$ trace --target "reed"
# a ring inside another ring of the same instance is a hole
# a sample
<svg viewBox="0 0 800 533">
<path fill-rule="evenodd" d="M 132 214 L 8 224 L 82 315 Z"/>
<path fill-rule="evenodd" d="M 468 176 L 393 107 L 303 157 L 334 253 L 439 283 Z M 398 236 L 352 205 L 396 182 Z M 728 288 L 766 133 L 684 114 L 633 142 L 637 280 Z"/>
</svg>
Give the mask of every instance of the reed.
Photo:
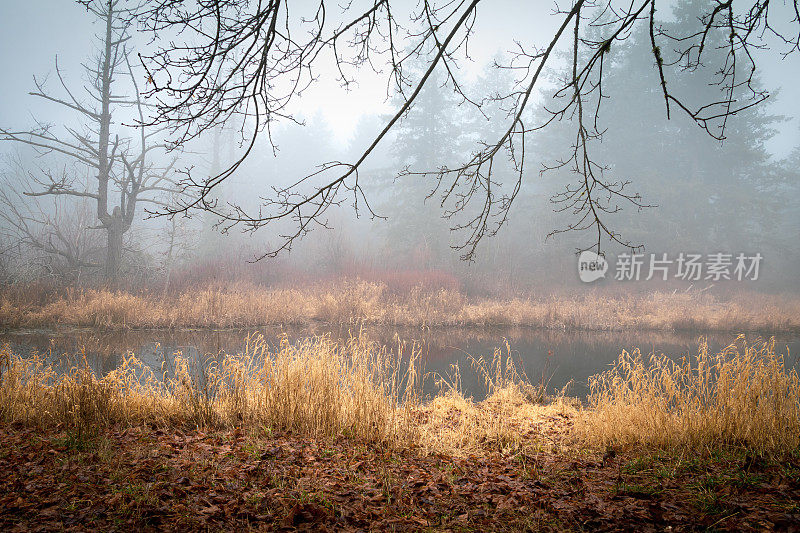
<svg viewBox="0 0 800 533">
<path fill-rule="evenodd" d="M 718 354 L 712 354 L 704 341 L 695 356 L 679 361 L 653 355 L 646 361 L 639 351 L 623 352 L 612 369 L 591 378 L 587 407 L 564 396 L 546 397 L 544 381 L 535 385 L 515 366 L 509 345 L 495 351 L 493 358 L 473 360 L 472 369 L 485 379 L 488 397 L 480 403 L 464 396 L 460 386 L 460 368 L 454 367 L 450 376 L 436 376 L 439 392 L 424 402 L 421 396 L 423 373 L 417 351 L 392 353 L 359 334 L 340 344 L 323 335 L 293 344 L 284 339 L 273 353 L 259 335 L 249 337 L 245 351 L 204 364 L 178 355 L 158 376 L 130 353 L 121 366 L 101 378 L 92 372 L 84 356 L 66 373 L 51 364 L 49 354 L 18 355 L 7 345 L 0 348 L 0 422 L 44 426 L 65 426 L 82 439 L 111 424 L 153 424 L 165 427 L 259 427 L 323 438 L 348 437 L 362 442 L 454 455 L 552 450 L 564 446 L 594 449 L 606 446 L 637 446 L 702 450 L 734 446 L 759 454 L 776 455 L 796 452 L 800 446 L 800 380 L 796 371 L 787 369 L 772 340 L 750 345 L 742 337 Z"/>
<path fill-rule="evenodd" d="M 769 454 L 795 451 L 800 445 L 800 380 L 795 369 L 786 369 L 783 356 L 775 352 L 775 339 L 748 345 L 744 336 L 739 336 L 735 342 L 717 354 L 711 353 L 703 340 L 696 355 L 676 361 L 662 355 L 651 355 L 647 361 L 638 350 L 630 353 L 624 351 L 610 370 L 591 378 L 588 410 L 584 413 L 580 427 L 585 438 L 598 445 L 645 445 L 667 448 L 679 446 L 700 450 L 722 446 L 739 446 L 756 452 Z"/>
<path fill-rule="evenodd" d="M 45 427 L 62 425 L 76 432 L 81 439 L 110 424 L 154 424 L 166 427 L 189 425 L 195 427 L 260 427 L 324 438 L 345 437 L 389 446 L 459 454 L 490 450 L 501 451 L 535 443 L 535 426 L 545 420 L 551 407 L 532 403 L 523 382 L 509 372 L 493 385 L 488 399 L 477 404 L 457 390 L 442 391 L 430 402 L 421 402 L 422 372 L 417 351 L 393 353 L 359 335 L 342 344 L 333 342 L 326 335 L 291 344 L 284 339 L 273 354 L 261 336 L 251 336 L 243 353 L 224 357 L 199 370 L 195 362 L 176 354 L 174 363 L 160 377 L 130 354 L 119 367 L 100 379 L 90 370 L 85 357 L 65 373 L 58 370 L 44 353 L 22 358 L 6 345 L 0 351 L 0 421 Z"/>
<path fill-rule="evenodd" d="M 617 295 L 598 292 L 587 292 L 577 296 L 570 295 L 518 298 L 470 298 L 455 289 L 426 289 L 418 286 L 402 292 L 389 290 L 386 284 L 355 279 L 331 283 L 319 283 L 300 287 L 272 288 L 245 283 L 200 287 L 173 294 L 96 290 L 72 290 L 28 300 L 18 294 L 0 294 L 0 327 L 32 327 L 61 325 L 108 328 L 177 328 L 186 327 L 243 328 L 274 325 L 292 325 L 316 323 L 341 324 L 377 324 L 403 326 L 518 326 L 555 329 L 605 330 L 639 329 L 654 330 L 751 331 L 800 331 L 800 299 L 754 294 L 744 294 L 721 298 L 705 293 L 671 293 L 657 292 L 635 295 Z"/>
<path fill-rule="evenodd" d="M 225 357 L 199 370 L 195 361 L 176 355 L 174 365 L 159 378 L 131 354 L 118 368 L 101 378 L 92 373 L 84 358 L 65 373 L 57 372 L 45 353 L 23 358 L 5 346 L 0 351 L 0 416 L 5 422 L 47 425 L 65 424 L 82 432 L 88 428 L 103 427 L 111 423 L 154 423 L 163 425 L 188 424 L 195 426 L 263 425 L 275 429 L 319 436 L 349 435 L 364 441 L 398 442 L 408 434 L 404 429 L 404 405 L 411 405 L 417 387 L 413 356 L 401 368 L 400 361 L 361 336 L 355 337 L 342 346 L 325 337 L 313 338 L 292 346 L 284 339 L 277 353 L 269 353 L 263 337 L 248 338 L 247 348 L 243 353 Z"/>
</svg>

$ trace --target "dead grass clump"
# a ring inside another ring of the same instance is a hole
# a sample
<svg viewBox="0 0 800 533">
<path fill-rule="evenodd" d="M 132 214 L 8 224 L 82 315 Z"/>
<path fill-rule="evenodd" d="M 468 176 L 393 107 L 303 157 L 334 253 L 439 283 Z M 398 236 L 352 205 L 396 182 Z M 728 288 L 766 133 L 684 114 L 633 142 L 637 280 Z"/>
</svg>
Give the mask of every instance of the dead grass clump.
<svg viewBox="0 0 800 533">
<path fill-rule="evenodd" d="M 490 398 L 477 404 L 452 387 L 424 405 L 419 402 L 422 377 L 417 352 L 394 355 L 360 335 L 340 344 L 325 336 L 290 344 L 285 338 L 273 354 L 261 336 L 250 337 L 244 352 L 198 366 L 196 362 L 176 355 L 174 364 L 158 378 L 130 353 L 121 366 L 100 379 L 90 370 L 85 358 L 66 373 L 58 373 L 47 354 L 22 357 L 5 346 L 0 352 L 0 421 L 45 426 L 63 425 L 81 436 L 112 423 L 147 423 L 165 426 L 260 426 L 318 437 L 348 436 L 364 442 L 377 442 L 391 446 L 413 446 L 426 451 L 458 454 L 513 450 L 538 443 L 543 425 L 551 427 L 555 412 L 565 408 L 541 405 L 531 402 L 533 389 L 514 368 L 507 345 L 505 356 L 498 350 L 490 364 L 478 359 L 475 368 L 485 376 Z"/>
<path fill-rule="evenodd" d="M 29 310 L 27 319 L 28 325 L 61 324 L 109 328 L 110 327 L 145 327 L 152 326 L 151 318 L 158 315 L 158 304 L 148 298 L 121 291 L 95 290 L 72 291 L 40 308 Z"/>
<path fill-rule="evenodd" d="M 413 413 L 418 431 L 418 444 L 424 449 L 458 455 L 491 451 L 505 453 L 528 448 L 550 448 L 565 443 L 571 432 L 572 421 L 578 410 L 561 395 L 545 404 L 545 383 L 533 385 L 523 371 L 515 365 L 509 344 L 505 343 L 503 348 L 497 348 L 489 361 L 483 358 L 472 359 L 471 366 L 483 380 L 488 394 L 485 400 L 477 403 L 463 395 L 459 368 L 454 365 L 450 376 L 437 376 L 437 384 L 441 392 L 427 404 L 417 407 Z"/>
<path fill-rule="evenodd" d="M 385 350 L 359 336 L 340 346 L 327 337 L 313 338 L 292 346 L 284 339 L 277 353 L 270 353 L 262 337 L 250 338 L 245 352 L 208 365 L 200 374 L 187 358 L 176 356 L 173 370 L 158 379 L 132 355 L 118 368 L 99 380 L 84 360 L 66 373 L 58 373 L 45 357 L 38 354 L 24 358 L 4 346 L 0 352 L 0 419 L 6 422 L 47 425 L 64 424 L 81 432 L 116 422 L 128 423 L 189 424 L 196 426 L 258 424 L 273 428 L 318 436 L 350 435 L 361 440 L 397 443 L 407 440 L 410 434 L 405 428 L 406 410 L 419 390 L 418 373 L 415 368 L 415 354 L 401 367 L 399 358 L 392 358 Z"/>
<path fill-rule="evenodd" d="M 701 341 L 697 355 L 680 361 L 674 361 L 665 356 L 651 355 L 647 365 L 638 349 L 631 354 L 623 351 L 613 368 L 590 379 L 589 408 L 582 418 L 582 434 L 591 442 L 603 445 L 616 444 L 642 444 L 662 447 L 687 446 L 700 449 L 722 445 L 738 445 L 764 454 L 781 453 L 797 449 L 800 444 L 800 380 L 796 371 L 785 367 L 783 357 L 775 352 L 775 340 L 749 345 L 741 335 L 738 340 L 717 354 L 710 354 L 705 340 Z"/>
<path fill-rule="evenodd" d="M 403 404 L 412 398 L 417 388 L 413 352 L 410 363 L 401 371 L 400 359 L 392 356 L 384 349 L 360 336 L 352 338 L 342 346 L 325 337 L 311 339 L 292 345 L 283 338 L 279 352 L 269 355 L 265 341 L 260 336 L 249 340 L 247 350 L 238 356 L 225 358 L 214 374 L 218 386 L 217 407 L 221 417 L 228 423 L 257 422 L 278 429 L 320 436 L 348 435 L 367 441 L 395 442 L 405 438 Z"/>
<path fill-rule="evenodd" d="M 417 432 L 416 443 L 424 450 L 458 456 L 491 452 L 507 453 L 522 450 L 532 450 L 552 449 L 567 442 L 571 432 L 572 421 L 579 411 L 567 401 L 558 400 L 548 404 L 538 404 L 530 402 L 524 390 L 517 385 L 511 384 L 496 391 L 485 400 L 477 402 L 452 389 L 437 396 L 427 403 L 412 410 L 412 420 Z"/>
<path fill-rule="evenodd" d="M 314 302 L 311 306 L 313 319 L 331 323 L 350 323 L 358 321 L 373 322 L 381 321 L 381 315 L 385 306 L 383 302 L 386 286 L 381 283 L 373 283 L 362 281 L 346 281 L 340 285 L 328 288 L 316 294 L 305 295 L 306 299 L 310 297 Z"/>
<path fill-rule="evenodd" d="M 56 376 L 55 372 L 49 365 L 45 365 L 38 354 L 25 358 L 13 353 L 9 344 L 4 344 L 0 350 L 0 405 L 0 417 L 5 421 L 18 421 L 24 423 L 28 423 L 41 416 L 37 404 L 38 400 L 46 396 L 53 380 Z"/>
<path fill-rule="evenodd" d="M 414 325 L 427 326 L 444 325 L 448 326 L 461 324 L 460 312 L 466 304 L 466 298 L 459 292 L 443 288 L 433 291 L 426 290 L 421 287 L 416 287 L 403 295 L 396 295 L 384 305 L 384 322 L 397 325 Z"/>
</svg>

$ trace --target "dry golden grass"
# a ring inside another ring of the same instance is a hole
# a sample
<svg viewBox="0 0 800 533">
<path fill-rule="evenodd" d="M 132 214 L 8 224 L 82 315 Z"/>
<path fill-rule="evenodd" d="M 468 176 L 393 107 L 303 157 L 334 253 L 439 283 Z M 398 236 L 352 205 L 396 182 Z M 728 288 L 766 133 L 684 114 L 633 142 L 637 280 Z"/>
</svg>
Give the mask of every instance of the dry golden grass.
<svg viewBox="0 0 800 533">
<path fill-rule="evenodd" d="M 415 432 L 415 441 L 422 449 L 459 456 L 490 451 L 508 453 L 527 449 L 542 450 L 551 450 L 566 443 L 570 437 L 573 418 L 578 411 L 570 402 L 560 400 L 548 405 L 532 403 L 521 388 L 512 385 L 496 392 L 483 401 L 477 403 L 453 391 L 434 397 L 430 402 L 412 411 L 412 422 Z"/>
<path fill-rule="evenodd" d="M 201 380 L 189 360 L 177 356 L 174 371 L 160 380 L 131 354 L 120 367 L 99 380 L 84 363 L 60 374 L 39 354 L 24 359 L 5 346 L 0 351 L 0 421 L 45 426 L 64 424 L 83 435 L 112 423 L 209 426 L 260 426 L 324 438 L 342 435 L 395 447 L 411 447 L 456 455 L 490 450 L 503 451 L 524 446 L 552 444 L 560 432 L 544 430 L 567 405 L 545 406 L 531 403 L 531 388 L 509 371 L 493 384 L 489 399 L 477 404 L 452 388 L 424 404 L 419 401 L 422 378 L 414 351 L 402 359 L 360 336 L 338 345 L 326 337 L 314 338 L 292 345 L 284 341 L 276 353 L 269 353 L 262 337 L 249 338 L 246 352 L 225 358 L 205 370 Z"/>
<path fill-rule="evenodd" d="M 518 370 L 511 356 L 510 346 L 506 343 L 503 349 L 497 348 L 491 360 L 472 359 L 471 366 L 483 379 L 488 397 L 478 403 L 464 396 L 460 386 L 461 376 L 459 366 L 453 366 L 449 376 L 435 376 L 439 393 L 431 401 L 417 407 L 411 411 L 417 442 L 423 449 L 441 451 L 455 455 L 459 455 L 488 450 L 504 453 L 529 448 L 552 449 L 566 443 L 571 431 L 572 420 L 578 412 L 576 404 L 561 394 L 545 403 L 544 385 L 532 385 L 527 376 Z"/>
<path fill-rule="evenodd" d="M 131 354 L 120 367 L 99 380 L 84 361 L 64 374 L 56 371 L 41 354 L 23 358 L 5 346 L 0 351 L 0 421 L 46 426 L 64 424 L 82 435 L 112 423 L 229 427 L 233 426 L 264 427 L 329 439 L 340 435 L 393 447 L 414 447 L 425 451 L 458 455 L 531 449 L 539 450 L 585 443 L 592 447 L 613 445 L 682 446 L 702 449 L 733 445 L 767 455 L 796 451 L 800 445 L 800 379 L 795 371 L 785 369 L 782 357 L 775 353 L 774 341 L 750 346 L 741 338 L 721 353 L 713 355 L 703 343 L 696 358 L 677 363 L 655 355 L 645 364 L 639 352 L 623 353 L 612 369 L 591 379 L 588 408 L 560 395 L 544 403 L 543 391 L 516 370 L 508 349 L 496 351 L 492 361 L 476 360 L 473 365 L 486 381 L 488 398 L 478 403 L 460 393 L 458 368 L 446 379 L 439 378 L 439 394 L 426 403 L 419 401 L 422 377 L 414 351 L 403 359 L 359 335 L 340 345 L 322 336 L 291 345 L 286 341 L 272 354 L 261 336 L 251 337 L 243 354 L 223 357 L 198 373 L 191 360 L 176 355 L 175 367 L 160 380 Z"/>
<path fill-rule="evenodd" d="M 0 295 L 0 325 L 7 327 L 31 327 L 61 325 L 116 328 L 247 327 L 314 323 L 356 323 L 407 326 L 523 326 L 555 329 L 618 330 L 622 329 L 734 331 L 800 331 L 800 300 L 753 294 L 740 295 L 721 300 L 705 293 L 653 293 L 642 295 L 613 296 L 591 292 L 576 296 L 505 299 L 469 299 L 457 291 L 413 289 L 401 294 L 390 292 L 384 284 L 354 280 L 334 285 L 317 285 L 300 288 L 267 288 L 241 283 L 223 287 L 200 288 L 175 295 L 141 294 L 103 290 L 68 291 L 43 303 Z"/>
<path fill-rule="evenodd" d="M 580 426 L 583 437 L 596 444 L 615 445 L 641 444 L 662 447 L 686 446 L 699 450 L 725 445 L 743 446 L 760 453 L 776 453 L 796 450 L 800 444 L 800 381 L 796 370 L 785 368 L 783 357 L 775 352 L 775 340 L 749 345 L 741 335 L 736 342 L 717 354 L 710 353 L 706 341 L 701 342 L 697 355 L 677 362 L 663 356 L 651 355 L 647 363 L 638 351 L 622 353 L 613 368 L 590 379 L 589 409 L 583 414 Z"/>
<path fill-rule="evenodd" d="M 532 402 L 526 388 L 515 384 L 509 384 L 489 395 L 482 402 L 475 402 L 454 390 L 450 390 L 434 397 L 431 401 L 412 410 L 411 412 L 416 444 L 422 449 L 456 456 L 482 453 L 486 451 L 508 453 L 520 451 L 550 451 L 567 445 L 571 441 L 573 421 L 579 411 L 574 402 L 559 397 L 547 404 Z"/>
<path fill-rule="evenodd" d="M 186 424 L 201 426 L 213 425 L 263 424 L 273 428 L 318 436 L 344 434 L 368 441 L 395 441 L 405 434 L 401 406 L 414 389 L 414 367 L 400 376 L 399 368 L 385 351 L 359 337 L 339 346 L 325 337 L 306 340 L 294 346 L 284 340 L 278 353 L 269 354 L 262 337 L 249 338 L 245 353 L 226 357 L 199 373 L 190 360 L 176 355 L 174 370 L 159 380 L 131 354 L 118 369 L 98 380 L 85 363 L 59 375 L 41 354 L 23 359 L 5 346 L 0 351 L 0 418 L 8 422 L 48 425 L 63 423 L 84 430 L 114 422 L 131 423 L 148 422 L 165 425 Z"/>
</svg>

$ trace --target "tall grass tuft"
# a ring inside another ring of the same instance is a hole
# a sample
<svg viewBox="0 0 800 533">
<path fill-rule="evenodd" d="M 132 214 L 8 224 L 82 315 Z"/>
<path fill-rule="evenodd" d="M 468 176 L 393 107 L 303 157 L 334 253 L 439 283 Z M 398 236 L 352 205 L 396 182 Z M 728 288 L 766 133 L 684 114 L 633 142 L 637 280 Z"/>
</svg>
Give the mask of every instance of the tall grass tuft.
<svg viewBox="0 0 800 533">
<path fill-rule="evenodd" d="M 0 421 L 47 425 L 65 424 L 80 435 L 113 422 L 135 423 L 144 421 L 163 425 L 188 424 L 195 426 L 261 424 L 272 428 L 318 436 L 349 435 L 365 441 L 399 442 L 408 436 L 406 411 L 413 406 L 421 386 L 416 352 L 401 360 L 402 353 L 394 356 L 360 335 L 340 345 L 325 336 L 309 339 L 292 346 L 284 337 L 276 353 L 270 353 L 262 336 L 249 337 L 245 351 L 235 356 L 227 356 L 200 369 L 187 358 L 176 356 L 174 366 L 159 380 L 131 354 L 121 366 L 100 379 L 91 371 L 84 357 L 66 373 L 58 373 L 42 353 L 24 357 L 14 353 L 7 344 L 0 349 Z"/>
<path fill-rule="evenodd" d="M 570 432 L 570 420 L 577 412 L 575 406 L 560 395 L 547 405 L 543 403 L 544 384 L 532 385 L 522 369 L 516 367 L 509 344 L 505 343 L 503 347 L 495 349 L 492 358 L 471 358 L 471 366 L 483 380 L 487 394 L 486 399 L 478 403 L 466 397 L 461 389 L 461 373 L 457 365 L 453 365 L 449 376 L 436 376 L 440 393 L 429 402 L 413 412 L 418 433 L 417 440 L 423 448 L 445 452 L 455 455 L 478 453 L 487 450 L 504 453 L 529 448 L 552 448 L 560 444 Z M 555 429 L 549 436 L 546 430 Z"/>
<path fill-rule="evenodd" d="M 776 353 L 774 339 L 749 345 L 742 335 L 736 341 L 717 354 L 710 353 L 706 339 L 701 339 L 698 352 L 694 357 L 674 361 L 663 355 L 651 355 L 647 365 L 638 349 L 632 353 L 622 352 L 612 369 L 590 379 L 589 409 L 583 418 L 582 431 L 590 442 L 607 445 L 645 444 L 663 447 L 688 446 L 700 449 L 722 445 L 743 446 L 758 453 L 771 454 L 796 450 L 800 444 L 800 382 L 796 371 L 785 367 L 783 356 Z"/>
<path fill-rule="evenodd" d="M 306 340 L 292 346 L 284 337 L 276 354 L 270 354 L 262 336 L 248 338 L 247 349 L 242 354 L 224 359 L 220 367 L 212 372 L 217 387 L 216 404 L 221 417 L 228 423 L 257 422 L 282 430 L 320 436 L 344 434 L 368 441 L 396 441 L 406 435 L 402 405 L 409 405 L 419 387 L 413 350 L 408 362 L 401 364 L 401 355 L 392 356 L 385 349 L 359 335 L 342 344 L 337 344 L 326 336 Z"/>
</svg>

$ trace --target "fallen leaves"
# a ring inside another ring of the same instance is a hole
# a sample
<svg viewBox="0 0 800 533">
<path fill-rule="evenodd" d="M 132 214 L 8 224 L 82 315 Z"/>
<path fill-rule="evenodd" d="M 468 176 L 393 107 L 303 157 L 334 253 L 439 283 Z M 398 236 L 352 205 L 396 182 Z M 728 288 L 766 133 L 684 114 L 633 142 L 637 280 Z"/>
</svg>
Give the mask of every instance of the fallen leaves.
<svg viewBox="0 0 800 533">
<path fill-rule="evenodd" d="M 303 530 L 549 530 L 582 529 L 684 530 L 711 527 L 730 530 L 799 529 L 800 463 L 781 467 L 747 458 L 686 465 L 673 458 L 666 469 L 625 452 L 604 461 L 602 450 L 590 453 L 525 452 L 514 455 L 493 454 L 458 457 L 421 454 L 413 450 L 391 451 L 342 438 L 328 443 L 291 435 L 250 435 L 239 429 L 216 432 L 169 430 L 144 427 L 110 428 L 82 451 L 71 448 L 62 430 L 38 432 L 25 427 L 0 427 L 0 530 L 126 529 Z"/>
</svg>

